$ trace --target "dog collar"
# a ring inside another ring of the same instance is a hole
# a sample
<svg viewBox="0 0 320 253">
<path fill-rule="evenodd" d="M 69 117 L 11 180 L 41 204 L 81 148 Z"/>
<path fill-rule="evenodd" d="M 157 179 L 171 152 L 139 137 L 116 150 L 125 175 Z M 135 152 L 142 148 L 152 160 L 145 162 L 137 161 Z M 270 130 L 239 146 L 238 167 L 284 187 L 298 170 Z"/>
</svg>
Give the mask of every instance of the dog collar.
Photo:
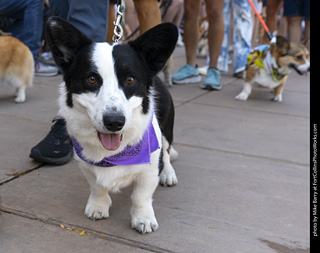
<svg viewBox="0 0 320 253">
<path fill-rule="evenodd" d="M 143 136 L 142 140 L 133 146 L 128 146 L 120 153 L 113 156 L 107 157 L 98 162 L 94 162 L 86 158 L 83 154 L 83 149 L 78 142 L 72 135 L 71 138 L 75 152 L 78 156 L 80 158 L 84 161 L 90 164 L 101 167 L 112 167 L 117 165 L 126 166 L 131 165 L 146 164 L 150 164 L 150 157 L 153 152 L 160 148 L 158 140 L 152 123 L 152 118 L 148 127 Z"/>
<path fill-rule="evenodd" d="M 269 50 L 266 56 L 267 64 L 269 69 L 269 73 L 272 75 L 273 79 L 277 82 L 281 82 L 287 74 L 283 74 L 279 72 L 279 69 L 272 64 L 271 59 L 271 54 Z"/>
</svg>

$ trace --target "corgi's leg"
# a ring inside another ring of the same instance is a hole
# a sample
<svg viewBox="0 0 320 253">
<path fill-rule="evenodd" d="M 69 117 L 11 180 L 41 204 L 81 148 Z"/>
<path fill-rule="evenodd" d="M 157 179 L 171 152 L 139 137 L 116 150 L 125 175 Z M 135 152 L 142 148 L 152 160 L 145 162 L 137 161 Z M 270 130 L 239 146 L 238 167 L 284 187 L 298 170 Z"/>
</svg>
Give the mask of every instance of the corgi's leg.
<svg viewBox="0 0 320 253">
<path fill-rule="evenodd" d="M 94 220 L 99 219 L 108 218 L 109 216 L 109 209 L 112 203 L 112 201 L 108 193 L 107 189 L 101 186 L 96 183 L 96 177 L 92 172 L 87 169 L 83 168 L 81 168 L 82 171 L 88 182 L 90 186 L 91 192 L 89 197 L 87 203 L 85 210 L 85 215 L 89 218 Z"/>
<path fill-rule="evenodd" d="M 163 169 L 160 174 L 159 178 L 160 182 L 161 185 L 168 186 L 172 186 L 178 183 L 178 181 L 174 169 L 171 164 L 170 159 L 171 153 L 172 151 L 172 158 L 175 159 L 178 155 L 178 153 L 172 148 L 174 147 L 170 147 L 170 156 L 169 153 L 169 144 L 165 137 L 163 135 L 162 139 L 163 145 Z"/>
<path fill-rule="evenodd" d="M 251 94 L 252 88 L 252 84 L 248 82 L 245 82 L 243 88 L 242 92 L 238 94 L 235 98 L 235 99 L 239 100 L 246 101 L 250 94 Z"/>
<path fill-rule="evenodd" d="M 15 102 L 17 103 L 21 103 L 25 102 L 26 98 L 25 91 L 25 86 L 19 86 L 21 87 L 17 88 Z"/>
<path fill-rule="evenodd" d="M 285 83 L 286 82 L 282 82 L 280 85 L 274 88 L 274 97 L 271 99 L 274 101 L 281 102 L 282 100 L 282 94 Z"/>
<path fill-rule="evenodd" d="M 154 212 L 152 204 L 152 196 L 158 184 L 158 164 L 156 163 L 152 169 L 147 169 L 136 177 L 134 181 L 134 188 L 131 197 L 132 202 L 132 206 L 130 211 L 131 217 L 131 227 L 139 232 L 143 234 L 152 232 L 158 230 L 158 224 Z"/>
</svg>

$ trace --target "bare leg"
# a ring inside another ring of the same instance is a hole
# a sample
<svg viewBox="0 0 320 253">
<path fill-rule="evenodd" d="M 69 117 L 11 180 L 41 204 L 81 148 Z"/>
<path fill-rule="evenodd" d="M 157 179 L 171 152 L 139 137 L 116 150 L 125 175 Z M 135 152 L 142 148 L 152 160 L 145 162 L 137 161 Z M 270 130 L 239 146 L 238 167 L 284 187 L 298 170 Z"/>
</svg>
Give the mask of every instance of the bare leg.
<svg viewBox="0 0 320 253">
<path fill-rule="evenodd" d="M 183 0 L 175 0 L 174 2 L 173 0 L 166 13 L 166 14 L 163 19 L 163 22 L 172 22 L 174 23 L 179 27 L 181 21 L 183 16 Z"/>
<path fill-rule="evenodd" d="M 210 59 L 209 68 L 217 68 L 217 63 L 220 52 L 224 34 L 224 30 L 223 9 L 224 1 L 222 0 L 206 0 L 206 8 L 208 20 L 209 21 L 208 36 L 209 51 Z"/>
<path fill-rule="evenodd" d="M 134 3 L 135 8 L 138 16 L 140 27 L 140 34 L 141 34 L 153 27 L 161 23 L 161 16 L 159 6 L 159 4 L 157 0 L 135 0 Z"/>
<path fill-rule="evenodd" d="M 305 19 L 305 29 L 304 38 L 306 39 L 310 39 L 310 19 Z M 306 45 L 306 46 L 309 51 L 310 54 L 310 40 L 309 40 Z"/>
<path fill-rule="evenodd" d="M 134 5 L 133 0 L 126 0 L 125 3 L 125 14 L 126 26 L 129 27 L 130 33 L 127 35 L 129 35 L 136 30 L 139 26 L 139 24 L 136 11 Z M 135 35 L 131 37 L 131 40 L 133 40 L 137 38 L 139 34 L 139 30 Z"/>
<path fill-rule="evenodd" d="M 196 63 L 196 53 L 198 42 L 199 26 L 198 22 L 200 9 L 200 0 L 185 0 L 184 11 L 184 38 L 186 57 L 186 63 L 194 67 L 195 67 Z"/>
<path fill-rule="evenodd" d="M 268 0 L 266 8 L 266 24 L 268 27 L 271 33 L 273 33 L 277 28 L 277 14 L 279 7 L 282 2 L 282 0 Z M 266 33 L 265 32 L 262 40 L 262 44 L 269 44 L 269 39 Z"/>
<path fill-rule="evenodd" d="M 115 14 L 115 4 L 111 3 L 109 4 L 108 13 L 108 25 L 107 36 L 106 41 L 109 42 L 113 42 L 112 38 L 114 34 L 114 25 L 113 23 L 116 19 Z"/>
<path fill-rule="evenodd" d="M 302 17 L 296 16 L 289 16 L 287 17 L 288 25 L 288 37 L 290 42 L 298 43 L 301 41 L 302 35 L 302 29 L 301 25 Z"/>
</svg>

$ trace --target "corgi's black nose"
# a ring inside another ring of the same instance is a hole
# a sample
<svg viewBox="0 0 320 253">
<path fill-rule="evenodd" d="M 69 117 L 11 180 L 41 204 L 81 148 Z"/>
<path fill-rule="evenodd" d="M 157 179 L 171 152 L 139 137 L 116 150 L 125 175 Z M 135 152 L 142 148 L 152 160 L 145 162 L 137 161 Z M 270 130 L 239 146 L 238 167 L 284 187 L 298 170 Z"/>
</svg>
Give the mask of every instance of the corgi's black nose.
<svg viewBox="0 0 320 253">
<path fill-rule="evenodd" d="M 115 114 L 108 114 L 103 116 L 103 122 L 107 130 L 114 132 L 119 131 L 124 127 L 125 123 L 125 118 L 123 115 Z"/>
</svg>

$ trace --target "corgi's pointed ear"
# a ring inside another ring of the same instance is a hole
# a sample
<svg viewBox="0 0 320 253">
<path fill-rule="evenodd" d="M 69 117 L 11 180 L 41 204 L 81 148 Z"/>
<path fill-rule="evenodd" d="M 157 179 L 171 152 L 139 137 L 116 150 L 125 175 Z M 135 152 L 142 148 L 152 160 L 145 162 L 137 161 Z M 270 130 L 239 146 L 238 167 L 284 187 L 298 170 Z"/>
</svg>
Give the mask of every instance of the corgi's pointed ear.
<svg viewBox="0 0 320 253">
<path fill-rule="evenodd" d="M 64 19 L 57 17 L 52 17 L 47 21 L 46 28 L 46 36 L 48 44 L 57 65 L 64 71 L 65 68 L 70 65 L 74 57 L 81 48 L 92 43 L 92 40 L 90 39 L 75 27 Z"/>
<path fill-rule="evenodd" d="M 175 48 L 178 37 L 178 30 L 176 26 L 172 23 L 164 23 L 156 26 L 147 31 L 140 36 L 135 40 L 128 44 L 133 47 L 135 51 L 142 55 L 149 67 L 151 71 L 155 74 L 159 72 L 165 65 L 172 53 Z"/>
<path fill-rule="evenodd" d="M 276 41 L 277 49 L 278 47 L 281 51 L 283 55 L 287 54 L 288 50 L 289 52 L 290 46 L 290 42 L 282 36 L 278 35 Z"/>
</svg>

